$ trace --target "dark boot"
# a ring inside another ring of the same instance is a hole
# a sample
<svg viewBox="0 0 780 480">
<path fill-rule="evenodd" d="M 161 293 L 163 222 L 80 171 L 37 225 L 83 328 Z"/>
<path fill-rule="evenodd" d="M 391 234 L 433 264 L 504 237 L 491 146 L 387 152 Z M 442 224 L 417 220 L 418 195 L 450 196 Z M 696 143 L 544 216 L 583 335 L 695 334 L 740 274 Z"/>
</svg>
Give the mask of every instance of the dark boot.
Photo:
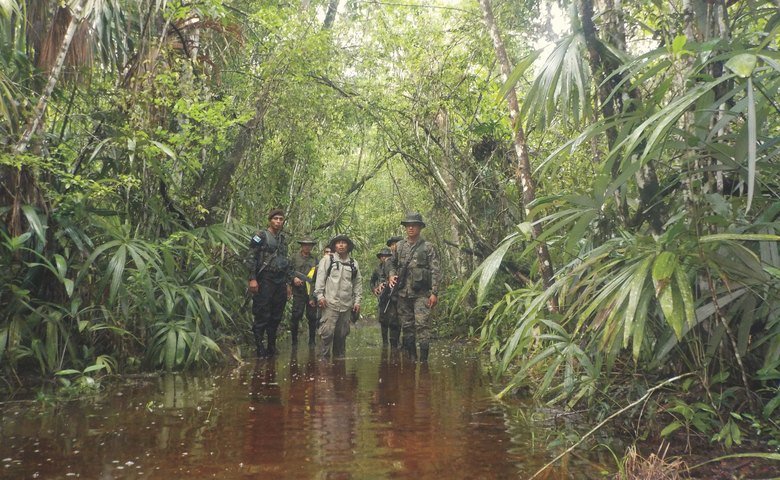
<svg viewBox="0 0 780 480">
<path fill-rule="evenodd" d="M 387 347 L 388 343 L 388 329 L 387 325 L 385 325 L 381 324 L 382 345 Z"/>
<path fill-rule="evenodd" d="M 293 347 L 297 347 L 298 343 L 298 330 L 297 328 L 293 328 L 291 331 L 292 345 Z"/>
<path fill-rule="evenodd" d="M 419 357 L 421 362 L 426 362 L 428 361 L 429 351 L 429 345 L 430 344 L 421 342 L 420 347 L 420 357 Z"/>
<path fill-rule="evenodd" d="M 392 326 L 390 326 L 388 335 L 389 337 L 389 341 L 391 348 L 398 348 L 399 344 L 400 334 L 400 328 Z"/>
<path fill-rule="evenodd" d="M 311 348 L 315 346 L 316 334 L 316 322 L 309 322 L 309 330 L 308 344 Z"/>
<path fill-rule="evenodd" d="M 260 328 L 256 326 L 253 326 L 253 331 L 255 342 L 256 349 L 256 353 L 258 358 L 262 358 L 267 355 L 267 351 L 263 343 L 264 329 Z"/>
<path fill-rule="evenodd" d="M 403 349 L 406 354 L 412 359 L 416 359 L 417 356 L 416 351 L 416 342 L 414 336 L 404 336 L 403 341 Z"/>
<path fill-rule="evenodd" d="M 268 339 L 267 354 L 269 357 L 274 355 L 277 353 L 276 346 L 276 332 L 269 329 L 268 334 Z"/>
</svg>

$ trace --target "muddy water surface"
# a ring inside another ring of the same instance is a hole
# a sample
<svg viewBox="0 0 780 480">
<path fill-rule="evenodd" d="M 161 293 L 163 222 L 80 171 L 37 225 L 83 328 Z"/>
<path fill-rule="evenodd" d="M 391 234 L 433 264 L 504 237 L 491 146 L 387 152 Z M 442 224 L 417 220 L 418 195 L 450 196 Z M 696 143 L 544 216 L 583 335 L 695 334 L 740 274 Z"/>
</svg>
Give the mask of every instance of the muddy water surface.
<svg viewBox="0 0 780 480">
<path fill-rule="evenodd" d="M 0 478 L 88 479 L 392 479 L 473 479 L 526 478 L 553 457 L 539 439 L 547 434 L 517 423 L 518 411 L 495 403 L 479 358 L 468 349 L 441 342 L 434 345 L 429 364 L 420 364 L 380 348 L 374 328 L 368 326 L 352 331 L 345 360 L 321 361 L 306 346 L 293 352 L 289 347 L 274 359 L 257 360 L 229 369 L 198 374 L 153 376 L 109 388 L 98 398 L 68 402 L 45 414 L 30 411 L 27 403 L 7 403 L 0 406 Z M 598 475 L 590 462 L 556 467 L 541 478 L 592 478 Z"/>
</svg>

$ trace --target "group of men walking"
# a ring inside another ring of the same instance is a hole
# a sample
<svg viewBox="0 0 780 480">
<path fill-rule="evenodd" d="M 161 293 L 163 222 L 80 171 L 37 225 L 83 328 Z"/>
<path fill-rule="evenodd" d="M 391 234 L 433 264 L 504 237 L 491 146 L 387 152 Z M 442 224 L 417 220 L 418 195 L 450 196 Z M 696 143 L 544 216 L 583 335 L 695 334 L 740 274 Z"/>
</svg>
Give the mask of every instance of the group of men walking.
<svg viewBox="0 0 780 480">
<path fill-rule="evenodd" d="M 321 337 L 321 357 L 344 356 L 351 322 L 355 322 L 360 315 L 362 298 L 362 277 L 358 262 L 351 256 L 355 244 L 347 235 L 337 235 L 329 243 L 322 258 L 318 260 L 311 254 L 316 241 L 309 236 L 298 240 L 301 250 L 289 257 L 286 235 L 282 232 L 285 219 L 282 209 L 273 209 L 268 213 L 268 227 L 252 236 L 247 261 L 249 268 L 249 291 L 252 295 L 253 331 L 258 357 L 268 357 L 276 354 L 276 337 L 287 300 L 292 299 L 290 326 L 293 346 L 297 346 L 300 324 L 304 316 L 307 320 L 309 346 L 314 348 L 316 333 Z M 413 358 L 417 358 L 417 345 L 421 362 L 428 360 L 431 336 L 430 313 L 437 303 L 440 280 L 439 262 L 435 248 L 421 237 L 421 230 L 426 226 L 420 213 L 410 213 L 401 221 L 406 233 L 405 237 L 391 237 L 377 256 L 380 261 L 371 278 L 371 290 L 379 298 L 377 315 L 381 328 L 383 345 L 402 349 Z"/>
</svg>

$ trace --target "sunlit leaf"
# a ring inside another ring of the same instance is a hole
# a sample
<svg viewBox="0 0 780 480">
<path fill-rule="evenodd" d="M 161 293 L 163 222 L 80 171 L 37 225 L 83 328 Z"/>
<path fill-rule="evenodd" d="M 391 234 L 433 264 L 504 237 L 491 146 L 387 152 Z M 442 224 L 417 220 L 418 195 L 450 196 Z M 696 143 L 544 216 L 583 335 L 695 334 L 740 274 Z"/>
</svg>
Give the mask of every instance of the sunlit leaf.
<svg viewBox="0 0 780 480">
<path fill-rule="evenodd" d="M 752 74 L 757 64 L 757 58 L 755 54 L 742 53 L 744 54 L 739 54 L 732 57 L 726 62 L 725 66 L 735 73 L 737 75 L 743 78 L 749 78 Z"/>
</svg>

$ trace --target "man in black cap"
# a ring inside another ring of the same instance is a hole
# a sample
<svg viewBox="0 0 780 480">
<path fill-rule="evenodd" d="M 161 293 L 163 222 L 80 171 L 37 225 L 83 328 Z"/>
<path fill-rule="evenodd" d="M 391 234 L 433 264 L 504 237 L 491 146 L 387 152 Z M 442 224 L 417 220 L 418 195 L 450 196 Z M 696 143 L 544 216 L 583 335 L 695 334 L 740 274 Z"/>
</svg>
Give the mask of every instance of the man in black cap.
<svg viewBox="0 0 780 480">
<path fill-rule="evenodd" d="M 390 287 L 388 283 L 383 306 L 383 317 L 388 325 L 389 335 L 389 341 L 391 348 L 398 348 L 401 334 L 401 323 L 398 316 L 397 305 L 398 298 L 394 289 Z M 396 252 L 397 244 L 404 237 L 398 236 L 392 236 L 385 242 L 391 252 L 391 256 Z M 384 277 L 387 281 L 389 279 L 392 262 L 389 260 L 383 263 Z"/>
<path fill-rule="evenodd" d="M 322 340 L 321 349 L 321 357 L 327 357 L 332 352 L 334 357 L 339 357 L 345 355 L 346 345 L 346 338 L 350 331 L 349 320 L 356 321 L 359 314 L 362 297 L 362 279 L 357 262 L 350 256 L 355 244 L 345 235 L 338 235 L 332 239 L 329 245 L 333 252 L 321 260 L 317 268 L 317 274 L 315 286 L 315 295 L 322 312 L 319 331 Z"/>
<path fill-rule="evenodd" d="M 372 291 L 378 298 L 378 304 L 377 319 L 380 324 L 382 339 L 382 343 L 385 348 L 388 344 L 388 337 L 389 325 L 386 313 L 386 309 L 391 296 L 390 288 L 387 284 L 387 278 L 385 268 L 388 259 L 393 255 L 389 248 L 384 248 L 376 254 L 379 261 L 371 276 L 370 284 Z M 396 343 L 395 347 L 397 347 L 397 338 Z"/>
<path fill-rule="evenodd" d="M 308 323 L 308 330 L 309 334 L 308 341 L 309 346 L 314 346 L 315 342 L 317 315 L 315 301 L 310 297 L 313 290 L 313 274 L 318 262 L 317 258 L 312 255 L 312 250 L 316 242 L 312 237 L 306 236 L 298 241 L 301 250 L 292 257 L 292 266 L 294 274 L 291 284 L 292 294 L 292 305 L 290 319 L 292 346 L 297 348 L 298 340 L 299 324 L 305 312 Z"/>
<path fill-rule="evenodd" d="M 284 307 L 290 293 L 288 283 L 292 278 L 292 269 L 287 253 L 287 240 L 282 231 L 285 220 L 284 210 L 274 208 L 268 214 L 268 228 L 258 232 L 252 237 L 246 263 L 249 268 L 249 281 L 248 290 L 254 296 L 252 309 L 254 317 L 253 330 L 258 357 L 267 357 L 276 354 L 276 340 L 278 327 L 282 319 Z M 267 335 L 267 344 L 264 343 Z"/>
<path fill-rule="evenodd" d="M 428 358 L 431 335 L 430 311 L 438 302 L 438 290 L 440 283 L 440 274 L 439 261 L 433 245 L 423 239 L 420 234 L 425 225 L 421 213 L 409 213 L 401 222 L 406 232 L 406 237 L 398 242 L 396 250 L 390 261 L 389 284 L 398 294 L 398 315 L 403 331 L 403 350 L 413 358 L 417 358 L 417 341 L 420 348 L 420 360 L 425 362 Z"/>
</svg>

